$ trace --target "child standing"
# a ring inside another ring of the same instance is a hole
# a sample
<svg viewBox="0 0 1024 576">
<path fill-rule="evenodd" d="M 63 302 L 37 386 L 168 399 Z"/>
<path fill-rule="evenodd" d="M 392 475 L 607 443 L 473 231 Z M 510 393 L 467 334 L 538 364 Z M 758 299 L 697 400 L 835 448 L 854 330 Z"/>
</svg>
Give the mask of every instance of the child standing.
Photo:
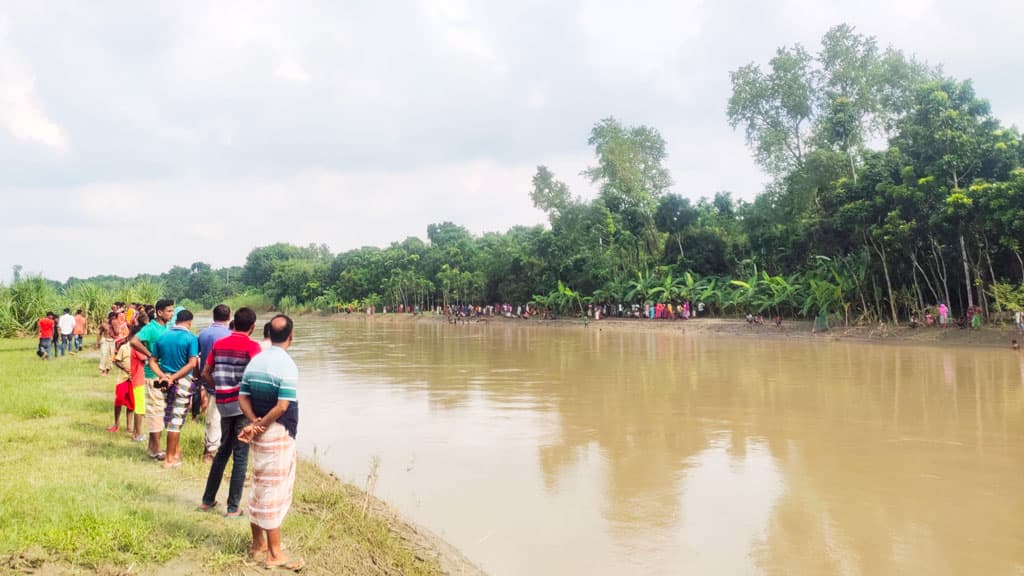
<svg viewBox="0 0 1024 576">
<path fill-rule="evenodd" d="M 125 379 L 118 384 L 115 389 L 114 411 L 115 419 L 114 425 L 106 430 L 110 433 L 118 432 L 121 412 L 122 407 L 126 409 L 126 425 L 128 433 L 134 437 L 136 433 L 135 429 L 134 412 L 135 406 L 133 384 L 131 377 L 131 347 L 127 345 L 127 338 L 123 338 L 115 344 L 116 350 L 113 361 L 114 365 L 124 372 Z"/>
</svg>

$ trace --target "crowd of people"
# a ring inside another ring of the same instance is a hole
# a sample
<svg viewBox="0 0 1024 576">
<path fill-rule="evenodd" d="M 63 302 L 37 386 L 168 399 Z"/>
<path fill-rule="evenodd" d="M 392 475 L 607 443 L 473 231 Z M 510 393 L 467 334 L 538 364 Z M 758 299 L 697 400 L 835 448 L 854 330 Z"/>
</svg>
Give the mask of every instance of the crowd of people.
<svg viewBox="0 0 1024 576">
<path fill-rule="evenodd" d="M 298 368 L 287 351 L 293 341 L 293 321 L 281 313 L 263 325 L 263 342 L 251 339 L 258 318 L 251 308 L 239 308 L 234 314 L 223 304 L 214 307 L 212 325 L 193 335 L 193 312 L 164 298 L 151 305 L 116 302 L 97 328 L 100 374 L 107 375 L 115 368 L 125 375 L 115 387 L 114 424 L 106 430 L 119 433 L 122 410 L 126 415 L 125 426 L 130 439 L 148 443 L 148 457 L 170 470 L 182 466 L 180 434 L 189 419 L 205 418 L 203 462 L 211 467 L 197 510 L 201 512 L 219 511 L 217 496 L 228 462 L 233 462 L 223 516 L 228 519 L 245 518 L 240 504 L 252 454 L 252 487 L 248 508 L 251 536 L 250 557 L 268 567 L 299 571 L 305 565 L 301 558 L 289 558 L 281 547 L 281 526 L 291 504 L 296 469 L 297 399 Z M 49 313 L 38 321 L 39 339 L 38 356 L 45 360 L 53 356 L 81 352 L 87 320 L 80 310 L 75 317 L 66 308 L 61 318 Z"/>
</svg>

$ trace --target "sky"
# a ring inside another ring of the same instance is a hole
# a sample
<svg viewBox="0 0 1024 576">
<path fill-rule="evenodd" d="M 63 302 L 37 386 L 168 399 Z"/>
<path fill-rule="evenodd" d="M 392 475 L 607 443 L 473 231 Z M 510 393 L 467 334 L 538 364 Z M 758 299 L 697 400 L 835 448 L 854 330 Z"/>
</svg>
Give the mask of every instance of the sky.
<svg viewBox="0 0 1024 576">
<path fill-rule="evenodd" d="M 1019 50 L 1019 24 L 1024 21 L 1024 4 L 1016 0 L 841 0 L 582 0 L 497 2 L 462 0 L 235 2 L 46 1 L 0 3 L 0 281 L 9 281 L 14 264 L 56 280 L 104 274 L 158 273 L 201 260 L 215 267 L 241 265 L 252 248 L 277 242 L 326 244 L 335 252 L 426 236 L 427 224 L 451 220 L 477 234 L 546 221 L 528 198 L 536 165 L 545 164 L 579 196 L 592 197 L 595 191 L 579 174 L 595 161 L 586 139 L 594 123 L 611 115 L 628 125 L 646 124 L 659 130 L 666 140 L 674 192 L 695 199 L 723 190 L 751 200 L 768 180 L 752 160 L 741 133 L 730 128 L 724 113 L 730 92 L 729 72 L 752 61 L 765 64 L 778 46 L 800 43 L 815 51 L 826 29 L 843 21 L 958 78 L 970 78 L 1004 124 L 1024 126 L 1024 51 Z"/>
</svg>

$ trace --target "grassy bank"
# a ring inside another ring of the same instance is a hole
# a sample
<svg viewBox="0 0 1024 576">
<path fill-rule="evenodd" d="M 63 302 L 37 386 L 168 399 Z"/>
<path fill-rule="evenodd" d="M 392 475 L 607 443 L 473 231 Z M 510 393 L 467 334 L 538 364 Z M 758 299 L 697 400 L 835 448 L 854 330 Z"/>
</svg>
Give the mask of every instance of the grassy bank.
<svg viewBox="0 0 1024 576">
<path fill-rule="evenodd" d="M 147 457 L 144 443 L 132 443 L 123 432 L 114 434 L 104 431 L 112 422 L 113 376 L 100 377 L 93 353 L 42 362 L 34 356 L 34 339 L 0 340 L 0 573 L 79 574 L 245 574 L 263 571 L 245 558 L 249 522 L 225 519 L 218 514 L 196 512 L 208 469 L 201 461 L 202 423 L 188 422 L 182 435 L 184 467 L 165 471 Z M 306 574 L 441 574 L 440 564 L 430 546 L 408 536 L 411 529 L 395 518 L 379 514 L 362 517 L 363 498 L 357 489 L 344 485 L 307 462 L 302 462 L 298 471 L 294 502 L 283 528 L 286 549 L 307 559 Z M 227 491 L 226 481 L 217 497 L 223 503 Z"/>
</svg>

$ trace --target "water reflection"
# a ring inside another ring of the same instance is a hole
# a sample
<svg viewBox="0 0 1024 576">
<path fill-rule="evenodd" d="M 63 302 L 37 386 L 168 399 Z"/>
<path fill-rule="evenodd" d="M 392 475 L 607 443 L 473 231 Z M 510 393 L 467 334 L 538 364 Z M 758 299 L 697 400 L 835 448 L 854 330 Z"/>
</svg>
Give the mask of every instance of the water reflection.
<svg viewBox="0 0 1024 576">
<path fill-rule="evenodd" d="M 770 342 L 601 331 L 599 327 L 562 329 L 516 324 L 452 326 L 438 323 L 336 322 L 313 320 L 294 349 L 302 371 L 304 409 L 300 442 L 308 454 L 315 444 L 325 466 L 360 484 L 373 454 L 383 459 L 378 493 L 407 514 L 443 535 L 494 574 L 876 573 L 1008 573 L 1024 563 L 1024 500 L 1020 490 L 1024 441 L 1024 363 L 1019 355 L 998 350 L 959 350 L 806 342 Z"/>
</svg>

